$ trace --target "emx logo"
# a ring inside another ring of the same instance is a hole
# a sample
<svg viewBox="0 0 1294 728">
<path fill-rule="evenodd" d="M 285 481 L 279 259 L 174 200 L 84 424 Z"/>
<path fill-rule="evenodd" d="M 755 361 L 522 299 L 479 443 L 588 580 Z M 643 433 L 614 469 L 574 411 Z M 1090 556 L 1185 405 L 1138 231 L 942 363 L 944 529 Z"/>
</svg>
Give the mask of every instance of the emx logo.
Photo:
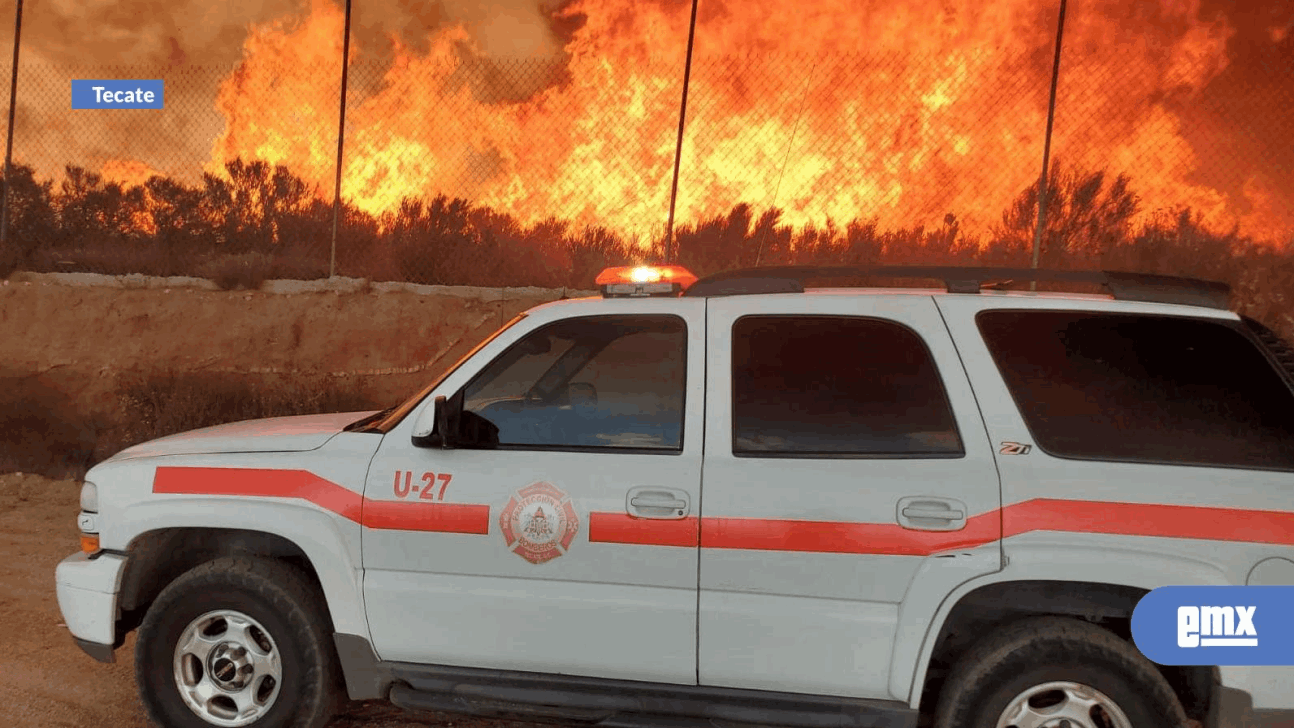
<svg viewBox="0 0 1294 728">
<path fill-rule="evenodd" d="M 1183 648 L 1210 647 L 1258 647 L 1258 640 L 1253 621 L 1256 606 L 1182 606 L 1177 609 L 1177 645 Z"/>
<path fill-rule="evenodd" d="M 1294 613 L 1294 586 L 1175 586 L 1154 589 L 1139 601 L 1132 616 L 1132 635 L 1137 648 L 1151 660 L 1162 665 L 1232 665 L 1237 666 L 1294 665 L 1294 626 L 1284 616 Z"/>
</svg>

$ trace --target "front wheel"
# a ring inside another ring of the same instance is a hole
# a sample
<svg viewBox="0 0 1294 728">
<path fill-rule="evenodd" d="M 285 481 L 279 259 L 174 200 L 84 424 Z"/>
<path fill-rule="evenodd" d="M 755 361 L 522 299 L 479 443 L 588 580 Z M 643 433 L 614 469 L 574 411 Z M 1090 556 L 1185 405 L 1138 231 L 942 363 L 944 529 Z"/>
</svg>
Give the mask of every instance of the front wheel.
<svg viewBox="0 0 1294 728">
<path fill-rule="evenodd" d="M 340 672 L 330 640 L 322 593 L 295 569 L 283 563 L 260 559 L 233 557 L 210 561 L 183 574 L 161 592 L 140 626 L 135 652 L 136 677 L 145 711 L 156 724 L 168 728 L 323 728 L 338 707 L 341 696 Z"/>
<path fill-rule="evenodd" d="M 1023 620 L 985 638 L 958 661 L 940 694 L 935 723 L 935 728 L 1178 728 L 1188 721 L 1178 698 L 1157 668 L 1130 644 L 1098 626 L 1071 618 L 1043 617 Z"/>
</svg>

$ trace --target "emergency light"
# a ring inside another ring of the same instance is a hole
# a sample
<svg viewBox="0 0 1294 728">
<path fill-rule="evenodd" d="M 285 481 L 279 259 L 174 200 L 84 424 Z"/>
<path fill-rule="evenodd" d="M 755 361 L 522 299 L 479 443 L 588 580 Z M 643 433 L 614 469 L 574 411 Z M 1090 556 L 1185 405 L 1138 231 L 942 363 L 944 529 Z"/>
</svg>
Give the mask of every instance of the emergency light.
<svg viewBox="0 0 1294 728">
<path fill-rule="evenodd" d="M 698 280 L 696 276 L 682 266 L 674 265 L 663 266 L 624 266 L 607 268 L 600 273 L 595 282 L 605 297 L 677 296 Z"/>
</svg>

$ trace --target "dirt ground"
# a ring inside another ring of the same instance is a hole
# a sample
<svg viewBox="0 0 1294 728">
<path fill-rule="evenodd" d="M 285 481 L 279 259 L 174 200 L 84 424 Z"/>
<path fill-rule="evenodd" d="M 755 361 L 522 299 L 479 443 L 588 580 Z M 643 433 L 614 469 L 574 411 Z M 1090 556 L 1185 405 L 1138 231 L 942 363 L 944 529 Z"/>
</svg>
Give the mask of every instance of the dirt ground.
<svg viewBox="0 0 1294 728">
<path fill-rule="evenodd" d="M 61 619 L 54 592 L 54 570 L 59 561 L 77 549 L 78 482 L 49 480 L 39 476 L 10 473 L 0 475 L 0 723 L 9 728 L 145 728 L 150 725 L 138 700 L 133 673 L 133 634 L 117 652 L 117 663 L 103 665 L 77 649 Z M 529 724 L 471 719 L 434 713 L 412 713 L 377 701 L 351 704 L 328 728 L 411 728 L 427 726 L 448 726 L 456 728 L 530 728 Z"/>
</svg>

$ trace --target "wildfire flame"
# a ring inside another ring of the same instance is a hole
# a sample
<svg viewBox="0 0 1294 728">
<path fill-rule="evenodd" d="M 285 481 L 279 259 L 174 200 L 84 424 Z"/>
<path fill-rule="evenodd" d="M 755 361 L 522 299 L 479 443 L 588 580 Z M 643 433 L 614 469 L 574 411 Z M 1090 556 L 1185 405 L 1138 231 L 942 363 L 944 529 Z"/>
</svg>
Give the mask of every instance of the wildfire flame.
<svg viewBox="0 0 1294 728">
<path fill-rule="evenodd" d="M 952 0 L 924 5 L 847 0 L 773 1 L 755 7 L 702 0 L 676 218 L 692 220 L 724 213 L 738 202 L 783 209 L 783 222 L 795 224 L 874 219 L 883 227 L 931 224 L 954 212 L 968 229 L 987 229 L 1039 174 L 1055 22 L 1054 7 L 1025 0 Z M 580 0 L 556 13 L 559 21 L 585 20 L 566 40 L 562 62 L 494 63 L 467 26 L 445 25 L 433 32 L 423 53 L 392 36 L 391 60 L 379 83 L 350 97 L 341 193 L 357 207 L 377 215 L 395 210 L 404 196 L 456 195 L 512 214 L 530 224 L 553 216 L 649 236 L 660 232 L 668 206 L 690 3 L 677 1 Z M 1240 191 L 1225 192 L 1197 181 L 1200 163 L 1174 103 L 1191 98 L 1226 68 L 1231 27 L 1223 20 L 1201 21 L 1199 0 L 1157 0 L 1131 22 L 1122 2 L 1108 0 L 1070 9 L 1052 154 L 1071 163 L 1130 175 L 1144 212 L 1191 205 L 1211 224 L 1270 239 L 1288 234 L 1294 224 L 1270 181 L 1253 174 Z M 343 15 L 329 0 L 313 0 L 306 15 L 251 28 L 240 65 L 221 86 L 216 104 L 228 122 L 206 169 L 216 175 L 235 157 L 285 165 L 330 198 L 333 184 Z M 535 91 L 518 100 L 490 86 L 490 68 L 506 75 L 528 67 Z M 352 84 L 363 86 L 361 54 L 378 51 L 351 41 Z"/>
<path fill-rule="evenodd" d="M 142 162 L 134 160 L 121 160 L 113 159 L 105 162 L 101 170 L 101 176 L 106 183 L 115 183 L 123 187 L 142 186 L 150 177 L 161 174 Z"/>
</svg>

